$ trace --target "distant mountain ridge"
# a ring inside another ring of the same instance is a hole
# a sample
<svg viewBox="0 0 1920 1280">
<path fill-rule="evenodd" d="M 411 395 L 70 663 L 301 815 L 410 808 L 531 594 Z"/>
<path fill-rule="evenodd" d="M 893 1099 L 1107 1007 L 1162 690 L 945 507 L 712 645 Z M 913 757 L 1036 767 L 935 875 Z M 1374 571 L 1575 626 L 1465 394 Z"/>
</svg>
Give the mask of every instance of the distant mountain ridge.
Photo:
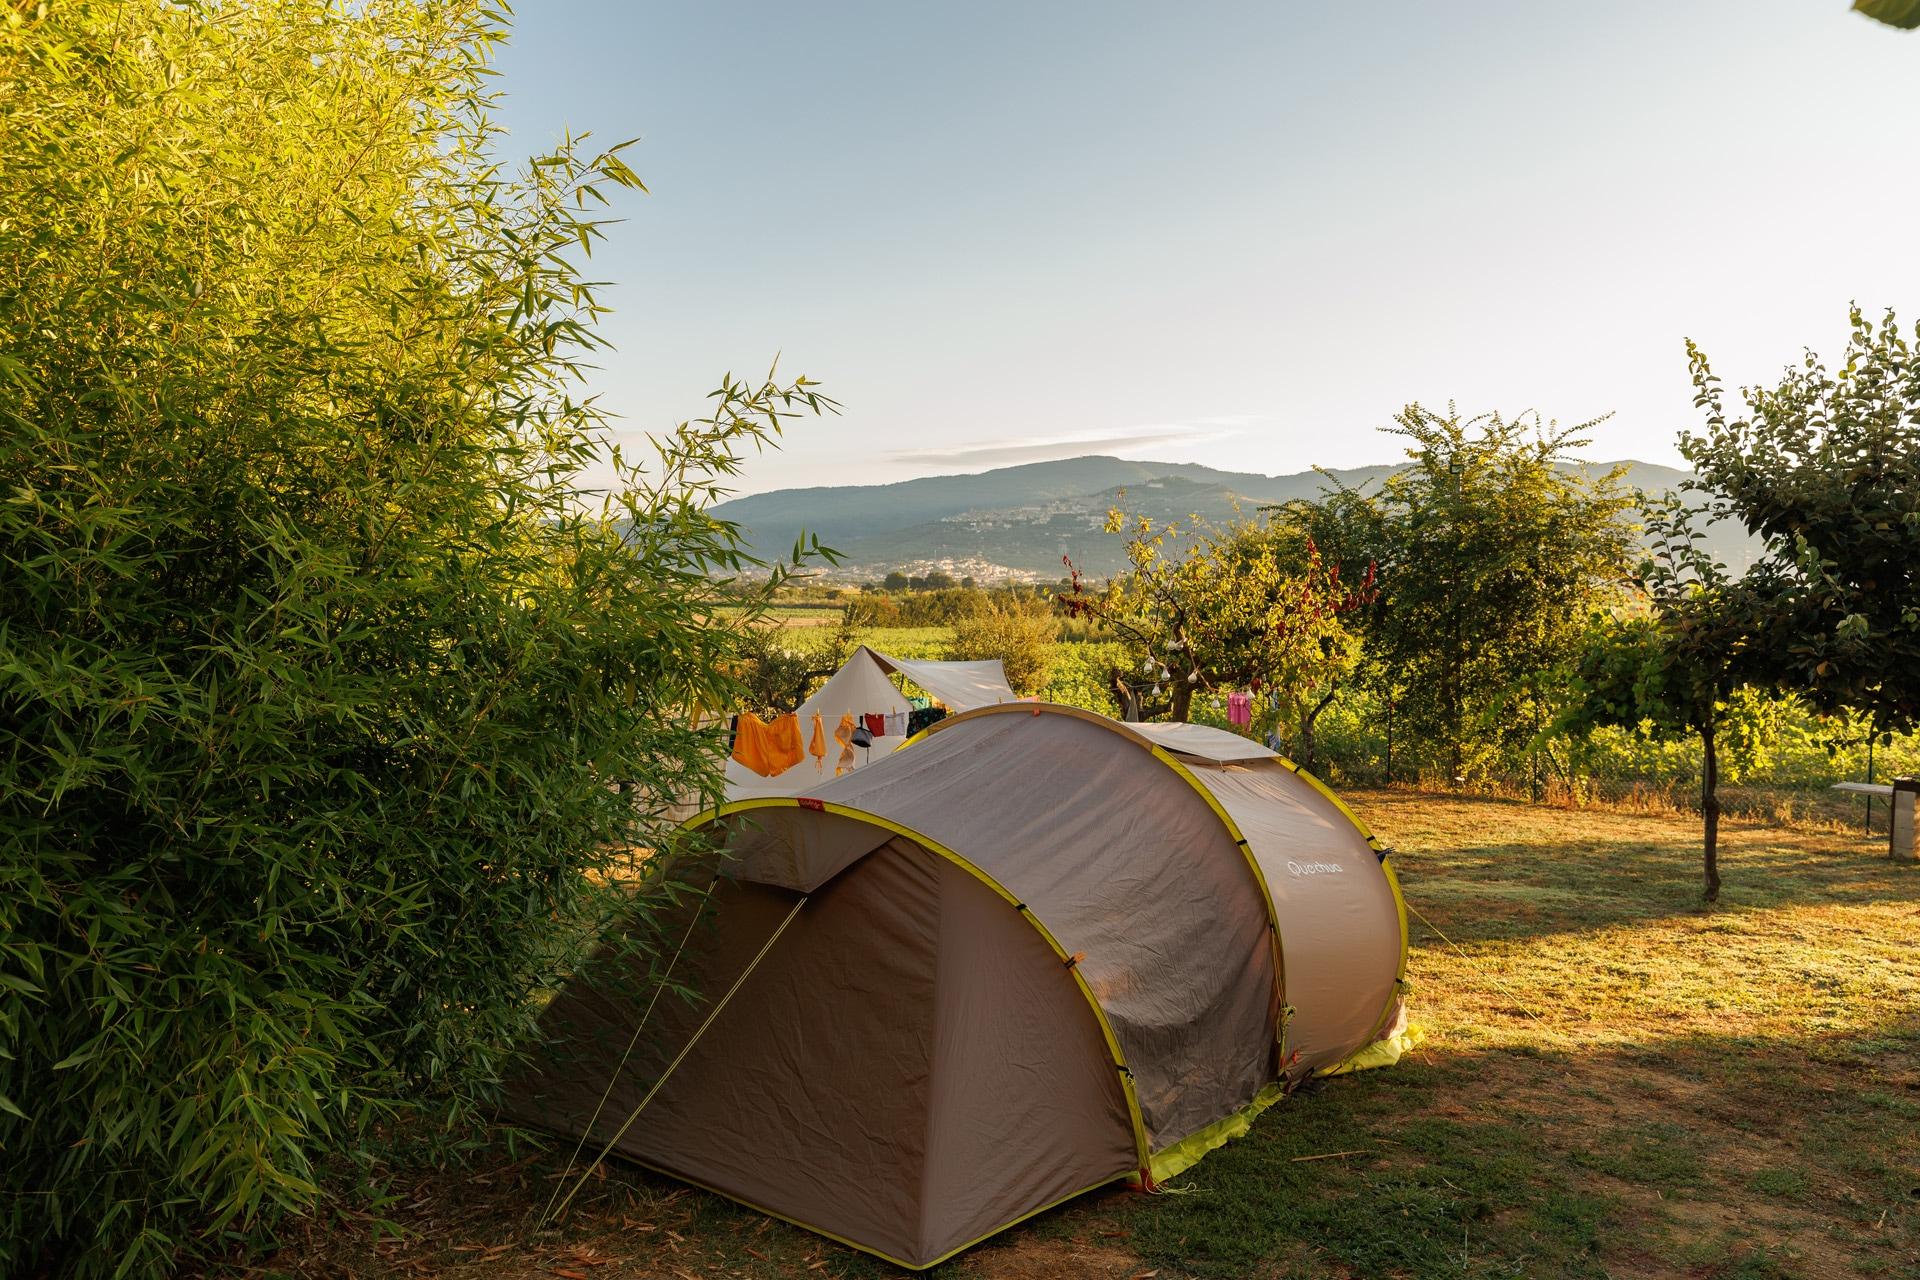
<svg viewBox="0 0 1920 1280">
<path fill-rule="evenodd" d="M 1316 497 L 1337 482 L 1348 487 L 1376 484 L 1400 468 L 1386 465 L 1275 476 L 1225 471 L 1197 464 L 1136 461 L 1096 455 L 1006 467 L 973 474 L 930 476 L 885 484 L 776 490 L 719 503 L 713 513 L 740 525 L 760 555 L 781 556 L 805 530 L 847 557 L 833 577 L 863 579 L 899 570 L 917 574 L 937 569 L 986 581 L 1010 578 L 1050 580 L 1061 576 L 1063 554 L 1091 575 L 1104 576 L 1125 567 L 1121 540 L 1101 528 L 1111 506 L 1164 521 L 1196 514 L 1218 521 L 1251 514 L 1260 506 Z M 1671 491 L 1690 477 L 1675 468 L 1629 460 L 1577 464 L 1595 475 L 1619 465 L 1627 468 L 1626 483 L 1653 492 Z M 1712 530 L 1716 553 L 1738 570 L 1750 561 L 1750 543 L 1739 530 Z"/>
</svg>

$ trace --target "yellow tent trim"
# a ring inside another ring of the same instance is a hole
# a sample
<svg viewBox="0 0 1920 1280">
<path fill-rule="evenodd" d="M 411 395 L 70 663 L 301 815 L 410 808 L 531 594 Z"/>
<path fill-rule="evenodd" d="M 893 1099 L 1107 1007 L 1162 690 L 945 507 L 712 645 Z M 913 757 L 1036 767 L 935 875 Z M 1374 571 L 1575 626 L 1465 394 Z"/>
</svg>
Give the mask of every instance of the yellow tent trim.
<svg viewBox="0 0 1920 1280">
<path fill-rule="evenodd" d="M 1274 1081 L 1263 1087 L 1248 1104 L 1154 1154 L 1149 1161 L 1149 1171 L 1155 1183 L 1163 1183 L 1197 1164 L 1205 1155 L 1248 1132 L 1254 1120 L 1286 1094 L 1282 1082 Z"/>
<path fill-rule="evenodd" d="M 830 813 L 874 826 L 904 837 L 968 872 L 1010 905 L 1042 936 L 1073 980 L 1093 1014 L 1120 1079 L 1140 1167 L 1146 1168 L 1149 1157 L 1148 1140 L 1132 1073 L 1108 1016 L 1071 956 L 1041 920 L 993 876 L 948 847 L 907 826 L 851 806 L 800 797 L 761 797 L 724 804 L 695 816 L 681 825 L 687 831 L 735 814 L 765 808 L 795 808 Z"/>
<path fill-rule="evenodd" d="M 1410 1023 L 1395 1035 L 1373 1042 L 1343 1062 L 1320 1073 L 1329 1076 L 1394 1065 L 1406 1053 L 1426 1039 L 1424 1028 L 1415 1023 Z"/>
<path fill-rule="evenodd" d="M 922 1267 L 910 1269 L 918 1270 L 932 1267 L 950 1259 L 999 1233 L 1099 1188 L 1133 1175 L 1123 1174 L 1097 1182 L 1023 1213 L 976 1238 L 953 1248 Z"/>
</svg>

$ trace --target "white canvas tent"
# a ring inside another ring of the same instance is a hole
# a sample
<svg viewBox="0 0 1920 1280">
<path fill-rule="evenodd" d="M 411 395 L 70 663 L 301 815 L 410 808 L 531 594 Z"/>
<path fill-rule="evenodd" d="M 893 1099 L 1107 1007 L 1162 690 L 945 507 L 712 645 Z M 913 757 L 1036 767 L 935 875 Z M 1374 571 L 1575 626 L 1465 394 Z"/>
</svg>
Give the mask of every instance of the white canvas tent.
<svg viewBox="0 0 1920 1280">
<path fill-rule="evenodd" d="M 1018 700 L 1009 686 L 1000 660 L 966 661 L 942 661 L 897 659 L 862 648 L 887 670 L 900 674 L 920 687 L 936 701 L 956 713 Z"/>
<path fill-rule="evenodd" d="M 897 672 L 955 713 L 1017 700 L 998 660 L 962 662 L 897 659 L 861 645 L 847 662 L 798 708 L 803 742 L 810 734 L 813 715 L 820 714 L 829 736 L 844 715 L 905 714 L 911 705 L 888 677 Z M 728 801 L 760 797 L 798 795 L 833 777 L 839 745 L 830 739 L 824 767 L 819 769 L 811 756 L 776 777 L 764 777 L 730 759 L 726 766 Z M 872 748 L 855 750 L 855 768 L 889 753 L 906 739 L 878 739 Z"/>
</svg>

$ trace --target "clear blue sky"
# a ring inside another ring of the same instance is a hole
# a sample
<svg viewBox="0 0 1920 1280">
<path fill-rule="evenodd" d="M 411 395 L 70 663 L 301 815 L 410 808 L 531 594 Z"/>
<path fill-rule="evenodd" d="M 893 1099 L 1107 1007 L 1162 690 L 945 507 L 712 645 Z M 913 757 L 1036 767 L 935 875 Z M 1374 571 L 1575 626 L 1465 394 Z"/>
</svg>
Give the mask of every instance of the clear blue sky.
<svg viewBox="0 0 1920 1280">
<path fill-rule="evenodd" d="M 592 273 L 611 282 L 613 352 L 592 385 L 632 437 L 696 413 L 720 373 L 781 369 L 818 378 L 846 409 L 752 464 L 740 489 L 883 481 L 1096 451 L 1274 473 L 1393 460 L 1400 446 L 1377 431 L 1409 399 L 1579 420 L 1614 411 L 1587 454 L 1675 462 L 1674 432 L 1696 421 L 1681 342 L 1696 337 L 1729 385 L 1772 378 L 1806 346 L 1837 350 L 1849 299 L 1920 319 L 1920 261 L 1910 232 L 1920 213 L 1920 38 L 1851 15 L 1844 0 L 1677 0 L 1139 4 L 1102 0 L 1038 3 L 630 3 L 527 0 L 500 66 L 511 152 L 541 151 L 566 128 L 643 141 L 629 155 L 653 194 L 631 197 Z"/>
</svg>

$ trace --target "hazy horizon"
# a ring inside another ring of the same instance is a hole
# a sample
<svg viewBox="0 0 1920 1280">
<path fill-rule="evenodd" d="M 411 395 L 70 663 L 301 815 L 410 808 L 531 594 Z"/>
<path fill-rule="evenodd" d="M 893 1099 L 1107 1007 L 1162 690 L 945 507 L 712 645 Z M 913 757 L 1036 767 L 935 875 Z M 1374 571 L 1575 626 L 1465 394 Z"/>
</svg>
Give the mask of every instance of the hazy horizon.
<svg viewBox="0 0 1920 1280">
<path fill-rule="evenodd" d="M 1000 462 L 985 466 L 930 470 L 864 481 L 780 484 L 739 491 L 733 496 L 750 497 L 783 490 L 849 487 L 879 487 L 915 481 L 972 476 L 1028 465 L 1075 462 L 1093 459 L 1116 459 L 1151 466 L 1202 466 L 1224 473 L 1252 474 L 1271 479 L 1286 479 L 1322 470 L 1343 473 L 1379 468 L 1395 468 L 1409 464 L 1406 457 L 1334 465 L 1315 464 L 1274 472 L 1214 463 L 1143 456 L 1130 458 L 1118 454 L 1096 452 L 1035 459 L 1030 462 Z M 1625 457 L 1592 457 L 1570 456 L 1567 461 L 1581 466 L 1650 465 L 1691 473 L 1683 458 L 1671 462 Z"/>
<path fill-rule="evenodd" d="M 1808 346 L 1831 358 L 1844 340 L 1847 303 L 1920 317 L 1920 260 L 1885 247 L 1920 200 L 1920 173 L 1887 143 L 1920 106 L 1920 39 L 1848 13 L 1845 0 L 1616 4 L 1603 11 L 1498 0 L 1458 9 L 1397 1 L 1344 10 L 1292 5 L 986 4 L 955 10 L 859 4 L 618 5 L 602 1 L 524 9 L 499 67 L 511 154 L 545 150 L 564 129 L 643 139 L 627 156 L 653 192 L 617 201 L 623 218 L 588 273 L 610 283 L 612 353 L 590 383 L 629 441 L 696 413 L 721 373 L 806 372 L 846 406 L 840 418 L 799 424 L 782 450 L 751 461 L 738 491 L 897 480 L 1095 453 L 1271 474 L 1397 462 L 1399 443 L 1378 431 L 1408 401 L 1581 421 L 1614 411 L 1582 454 L 1679 466 L 1674 433 L 1696 423 L 1682 340 L 1700 341 L 1727 386 L 1772 380 Z"/>
</svg>

